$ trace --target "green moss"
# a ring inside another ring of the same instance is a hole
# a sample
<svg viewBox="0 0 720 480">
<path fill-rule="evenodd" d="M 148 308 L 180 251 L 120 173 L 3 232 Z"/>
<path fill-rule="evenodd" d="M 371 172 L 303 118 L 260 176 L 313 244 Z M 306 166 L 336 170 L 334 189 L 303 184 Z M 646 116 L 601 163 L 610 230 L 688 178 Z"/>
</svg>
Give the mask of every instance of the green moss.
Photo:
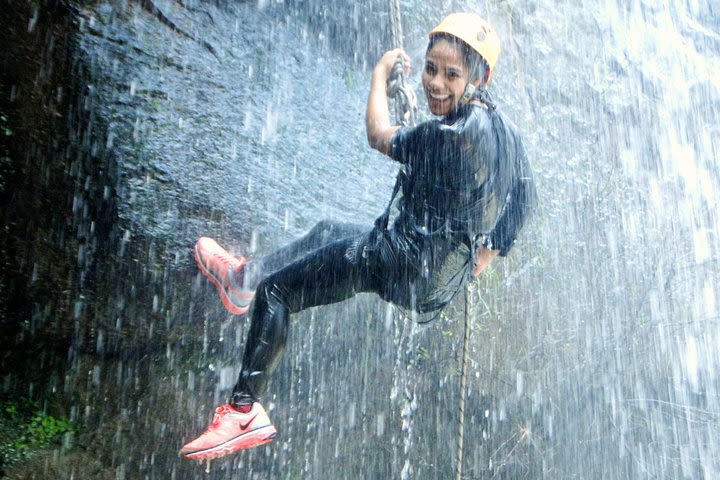
<svg viewBox="0 0 720 480">
<path fill-rule="evenodd" d="M 421 363 L 429 359 L 430 357 L 430 353 L 427 347 L 419 346 L 418 348 L 417 346 L 416 357 L 416 362 Z"/>
<path fill-rule="evenodd" d="M 343 76 L 345 84 L 348 90 L 352 89 L 354 85 L 354 74 L 352 70 L 347 70 Z"/>
<path fill-rule="evenodd" d="M 0 134 L 4 135 L 5 137 L 9 137 L 13 135 L 13 131 L 9 128 L 8 123 L 8 117 L 0 112 Z"/>
<path fill-rule="evenodd" d="M 35 451 L 58 444 L 65 433 L 74 433 L 74 428 L 69 420 L 52 416 L 42 411 L 36 403 L 18 399 L 13 400 L 0 400 L 0 467 L 6 467 L 29 459 Z"/>
</svg>

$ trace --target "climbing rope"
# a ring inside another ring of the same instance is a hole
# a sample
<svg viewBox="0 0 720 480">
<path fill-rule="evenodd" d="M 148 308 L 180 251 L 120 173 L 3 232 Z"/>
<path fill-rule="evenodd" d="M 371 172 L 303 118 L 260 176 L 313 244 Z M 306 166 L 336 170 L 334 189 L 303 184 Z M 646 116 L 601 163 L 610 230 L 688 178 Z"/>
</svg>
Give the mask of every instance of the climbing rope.
<svg viewBox="0 0 720 480">
<path fill-rule="evenodd" d="M 402 30 L 400 8 L 400 0 L 390 0 L 391 18 L 391 25 L 392 45 L 396 48 L 403 48 Z"/>
<path fill-rule="evenodd" d="M 387 87 L 387 95 L 394 100 L 396 122 L 404 126 L 412 126 L 416 124 L 417 112 L 417 100 L 414 90 L 406 83 L 405 78 L 402 59 L 398 58 L 394 65 L 388 78 Z M 391 0 L 391 27 L 392 43 L 395 48 L 403 48 L 402 28 L 400 14 L 400 4 L 399 0 Z"/>
<path fill-rule="evenodd" d="M 462 474 L 464 439 L 464 415 L 467 381 L 467 372 L 470 330 L 470 318 L 472 314 L 472 282 L 467 282 L 465 294 L 465 315 L 463 342 L 463 351 L 461 365 L 459 412 L 459 417 L 457 439 L 456 480 L 461 480 Z"/>
<path fill-rule="evenodd" d="M 414 90 L 406 83 L 405 78 L 402 58 L 398 58 L 394 65 L 388 78 L 387 87 L 388 97 L 393 99 L 395 107 L 395 117 L 397 122 L 404 126 L 415 126 L 417 119 L 417 100 Z M 457 442 L 456 473 L 455 480 L 461 480 L 462 476 L 464 440 L 464 414 L 467 383 L 467 371 L 470 330 L 470 317 L 472 313 L 472 296 L 471 283 L 467 283 L 465 294 L 465 305 L 463 347 L 461 367 L 459 411 Z M 392 44 L 396 48 L 403 48 L 402 32 L 400 8 L 400 0 L 390 0 Z"/>
</svg>

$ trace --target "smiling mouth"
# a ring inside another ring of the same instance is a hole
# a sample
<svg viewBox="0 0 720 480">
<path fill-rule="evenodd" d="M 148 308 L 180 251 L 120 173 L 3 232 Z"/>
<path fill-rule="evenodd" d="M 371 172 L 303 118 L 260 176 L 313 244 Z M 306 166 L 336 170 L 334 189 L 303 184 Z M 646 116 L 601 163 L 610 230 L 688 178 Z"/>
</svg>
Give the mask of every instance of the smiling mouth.
<svg viewBox="0 0 720 480">
<path fill-rule="evenodd" d="M 441 95 L 430 92 L 428 92 L 428 96 L 432 99 L 440 102 L 448 100 L 450 97 L 450 95 L 446 94 L 445 95 Z"/>
</svg>

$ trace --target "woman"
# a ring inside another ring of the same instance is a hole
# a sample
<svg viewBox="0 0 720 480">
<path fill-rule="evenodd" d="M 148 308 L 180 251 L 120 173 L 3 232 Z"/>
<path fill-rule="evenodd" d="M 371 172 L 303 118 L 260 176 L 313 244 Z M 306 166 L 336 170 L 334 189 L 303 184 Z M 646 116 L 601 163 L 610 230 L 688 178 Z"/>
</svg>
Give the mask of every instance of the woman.
<svg viewBox="0 0 720 480">
<path fill-rule="evenodd" d="M 184 446 L 180 453 L 191 459 L 211 458 L 271 441 L 277 433 L 258 399 L 265 391 L 268 378 L 280 358 L 287 336 L 289 314 L 311 307 L 341 301 L 361 292 L 374 292 L 387 301 L 422 313 L 439 311 L 460 290 L 469 273 L 476 276 L 498 255 L 507 255 L 536 198 L 532 176 L 520 138 L 513 127 L 495 108 L 485 89 L 500 51 L 500 40 L 488 22 L 475 14 L 459 13 L 446 17 L 431 33 L 421 80 L 431 113 L 439 117 L 415 127 L 398 127 L 390 124 L 386 86 L 388 77 L 399 56 L 408 74 L 411 65 L 408 57 L 400 48 L 385 53 L 374 68 L 366 110 L 366 125 L 369 145 L 403 165 L 389 206 L 371 230 L 353 225 L 321 222 L 300 240 L 264 258 L 246 264 L 245 258 L 234 258 L 211 239 L 201 238 L 195 246 L 195 258 L 202 272 L 217 286 L 222 302 L 231 313 L 242 314 L 251 309 L 252 320 L 239 378 L 229 403 L 218 408 L 211 426 L 198 438 Z M 389 220 L 392 209 L 397 210 L 392 224 Z"/>
</svg>

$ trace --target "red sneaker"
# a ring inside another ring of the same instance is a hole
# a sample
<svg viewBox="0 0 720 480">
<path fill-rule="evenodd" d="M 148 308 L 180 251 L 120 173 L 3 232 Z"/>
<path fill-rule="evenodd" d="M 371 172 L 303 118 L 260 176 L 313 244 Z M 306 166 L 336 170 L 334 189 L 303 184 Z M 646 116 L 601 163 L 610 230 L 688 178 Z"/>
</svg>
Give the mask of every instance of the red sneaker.
<svg viewBox="0 0 720 480">
<path fill-rule="evenodd" d="M 220 457 L 240 449 L 247 449 L 272 441 L 276 434 L 276 429 L 271 423 L 264 409 L 259 402 L 254 402 L 249 412 L 243 413 L 237 410 L 228 404 L 218 407 L 211 424 L 204 433 L 196 439 L 182 447 L 181 454 L 187 458 L 201 460 Z"/>
<path fill-rule="evenodd" d="M 194 255 L 196 262 L 202 273 L 216 285 L 221 300 L 225 308 L 231 313 L 238 315 L 246 313 L 254 295 L 254 291 L 245 289 L 236 283 L 235 274 L 243 269 L 247 260 L 243 257 L 236 258 L 231 255 L 211 238 L 203 237 L 196 242 L 194 249 Z"/>
</svg>

